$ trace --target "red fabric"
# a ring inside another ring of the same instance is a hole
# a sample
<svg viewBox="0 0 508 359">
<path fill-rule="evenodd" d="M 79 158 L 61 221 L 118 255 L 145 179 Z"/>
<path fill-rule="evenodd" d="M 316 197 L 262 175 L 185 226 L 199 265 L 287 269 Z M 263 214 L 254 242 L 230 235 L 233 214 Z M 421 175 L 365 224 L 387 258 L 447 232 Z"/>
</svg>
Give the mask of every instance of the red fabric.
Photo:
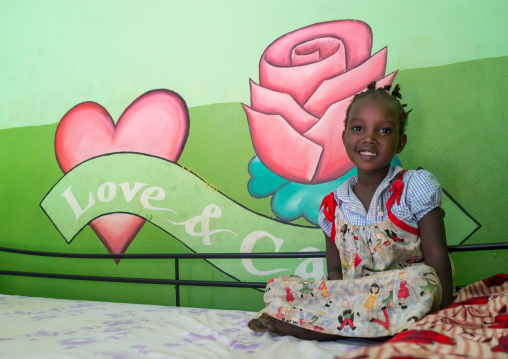
<svg viewBox="0 0 508 359">
<path fill-rule="evenodd" d="M 397 218 L 391 211 L 393 205 L 397 200 L 397 204 L 400 205 L 400 199 L 404 188 L 404 184 L 402 181 L 403 174 L 408 170 L 403 170 L 399 175 L 392 185 L 391 189 L 388 191 L 393 192 L 387 202 L 387 210 L 389 219 L 397 226 L 407 232 L 415 235 L 419 235 L 419 229 L 411 226 L 410 226 Z"/>
<path fill-rule="evenodd" d="M 291 303 L 292 302 L 293 302 L 295 298 L 294 297 L 291 292 L 289 287 L 284 288 L 286 289 L 286 300 Z"/>
<path fill-rule="evenodd" d="M 400 283 L 400 287 L 397 298 L 405 298 L 409 297 L 410 294 L 409 291 L 406 286 L 407 282 L 408 281 L 401 281 Z"/>
<path fill-rule="evenodd" d="M 450 305 L 448 308 L 452 308 L 459 307 L 475 305 L 484 305 L 488 303 L 489 296 L 480 296 L 482 297 L 477 297 L 469 298 L 463 301 Z"/>
<path fill-rule="evenodd" d="M 508 353 L 508 336 L 503 336 L 505 337 L 500 338 L 499 343 L 499 344 L 491 350 L 494 352 L 501 352 Z"/>
<path fill-rule="evenodd" d="M 376 318 L 373 318 L 373 322 L 378 323 L 378 324 L 383 326 L 387 330 L 389 330 L 391 324 L 389 316 L 385 307 L 382 311 L 384 315 L 385 319 L 385 323 L 380 320 Z"/>
<path fill-rule="evenodd" d="M 359 253 L 355 253 L 354 263 L 354 267 L 358 267 L 362 261 L 362 260 L 358 254 Z"/>
<path fill-rule="evenodd" d="M 335 244 L 335 237 L 336 233 L 335 224 L 335 210 L 337 206 L 337 202 L 335 200 L 333 192 L 326 196 L 325 196 L 323 200 L 320 208 L 324 208 L 323 213 L 328 221 L 332 223 L 332 226 L 330 238 Z"/>
<path fill-rule="evenodd" d="M 389 191 L 393 192 L 387 202 L 387 208 L 388 216 L 395 225 L 407 232 L 415 235 L 419 235 L 419 231 L 418 228 L 412 227 L 397 218 L 391 211 L 393 205 L 396 200 L 399 206 L 402 192 L 404 188 L 404 184 L 402 181 L 402 177 L 407 170 L 402 170 Z M 332 228 L 330 238 L 335 243 L 336 228 L 335 230 L 335 210 L 337 206 L 337 202 L 335 200 L 333 192 L 325 196 L 321 204 L 320 209 L 324 209 L 323 213 L 328 221 L 332 223 Z"/>
<path fill-rule="evenodd" d="M 354 326 L 354 324 L 350 318 L 349 318 L 345 320 L 342 324 L 339 329 L 341 330 L 347 325 L 351 326 L 350 327 L 350 328 L 354 328 L 357 329 Z"/>
<path fill-rule="evenodd" d="M 507 358 L 508 348 L 508 281 L 498 285 L 489 285 L 494 279 L 488 278 L 482 281 L 468 285 L 458 292 L 455 304 L 418 320 L 405 331 L 398 334 L 390 340 L 382 344 L 368 346 L 343 354 L 341 358 L 357 359 L 398 358 L 434 358 L 438 359 L 459 358 L 467 359 L 490 358 Z M 493 277 L 502 280 L 507 274 L 500 274 Z"/>
<path fill-rule="evenodd" d="M 504 328 L 502 329 L 508 328 L 508 314 L 506 313 L 504 314 L 500 314 L 495 317 L 493 325 L 489 325 L 489 328 Z M 506 306 L 504 309 L 505 309 L 506 312 Z M 507 345 L 508 343 L 508 342 L 506 343 Z"/>
<path fill-rule="evenodd" d="M 430 330 L 409 330 L 399 334 L 392 339 L 388 341 L 389 343 L 405 341 L 406 342 L 422 344 L 430 344 L 439 343 L 447 345 L 454 345 L 455 343 L 454 339 L 447 336 L 443 334 Z"/>
<path fill-rule="evenodd" d="M 497 286 L 503 285 L 507 280 L 508 282 L 508 275 L 500 273 L 497 274 L 484 280 L 483 279 L 484 284 L 488 287 Z"/>
</svg>

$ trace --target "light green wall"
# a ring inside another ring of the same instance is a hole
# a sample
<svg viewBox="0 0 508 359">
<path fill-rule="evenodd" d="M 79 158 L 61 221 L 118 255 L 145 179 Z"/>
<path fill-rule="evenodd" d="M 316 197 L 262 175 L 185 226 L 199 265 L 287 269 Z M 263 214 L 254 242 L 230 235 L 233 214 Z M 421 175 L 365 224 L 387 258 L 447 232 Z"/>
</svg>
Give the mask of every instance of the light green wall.
<svg viewBox="0 0 508 359">
<path fill-rule="evenodd" d="M 258 62 L 263 51 L 272 41 L 286 33 L 313 23 L 341 19 L 359 19 L 369 24 L 373 32 L 373 53 L 388 45 L 387 73 L 397 69 L 423 68 L 471 60 L 508 55 L 508 39 L 505 35 L 508 4 L 505 0 L 469 0 L 466 5 L 462 0 L 432 1 L 369 0 L 287 1 L 254 0 L 248 1 L 198 1 L 70 0 L 8 0 L 0 2 L 0 128 L 56 123 L 73 105 L 86 100 L 97 101 L 107 108 L 115 119 L 123 112 L 126 102 L 149 90 L 160 88 L 170 88 L 185 98 L 189 107 L 226 102 L 249 102 L 248 78 L 258 80 Z"/>
<path fill-rule="evenodd" d="M 506 79 L 508 70 L 507 1 L 495 1 L 448 1 L 293 1 L 289 2 L 257 1 L 4 1 L 0 3 L 0 181 L 0 246 L 50 251 L 105 253 L 105 248 L 88 226 L 68 245 L 39 207 L 39 203 L 62 175 L 55 158 L 53 141 L 57 123 L 70 108 L 81 102 L 91 100 L 102 104 L 116 120 L 130 102 L 146 91 L 166 87 L 179 93 L 190 107 L 191 131 L 179 163 L 197 172 L 235 201 L 255 212 L 272 217 L 269 198 L 253 199 L 247 191 L 247 163 L 254 155 L 246 118 L 239 102 L 249 103 L 249 78 L 258 80 L 258 62 L 263 51 L 275 39 L 292 30 L 318 22 L 341 19 L 358 19 L 370 24 L 374 35 L 373 53 L 388 45 L 388 72 L 401 69 L 395 81 L 402 84 L 404 99 L 413 108 L 408 129 L 408 145 L 400 157 L 407 168 L 425 167 L 436 175 L 444 187 L 482 226 L 467 243 L 488 243 L 506 241 L 507 188 L 504 179 L 508 172 Z M 77 282 L 0 276 L 0 293 L 4 293 L 147 303 L 174 304 L 173 288 L 159 286 Z M 0 269 L 100 275 L 166 278 L 173 273 L 171 261 L 121 261 L 119 265 L 107 260 L 96 264 L 86 260 L 39 258 L 0 253 Z M 185 288 L 182 292 L 182 304 L 192 306 L 260 309 L 261 294 L 252 290 Z M 457 267 L 457 282 L 462 285 L 507 269 L 508 251 L 452 255 Z M 130 246 L 128 252 L 185 252 L 188 248 L 148 222 Z M 201 278 L 207 280 L 227 280 L 226 276 L 203 261 L 183 265 L 182 278 Z"/>
<path fill-rule="evenodd" d="M 413 109 L 408 127 L 408 145 L 401 155 L 401 160 L 406 166 L 413 167 L 421 166 L 430 170 L 437 175 L 442 185 L 464 209 L 468 211 L 483 226 L 466 243 L 481 243 L 508 242 L 506 218 L 506 209 L 508 205 L 508 192 L 506 181 L 508 170 L 508 125 L 506 121 L 508 106 L 505 95 L 508 70 L 508 56 L 498 58 L 472 61 L 438 67 L 400 72 L 399 82 L 411 84 L 405 92 L 405 99 Z M 452 256 L 458 269 L 457 278 L 462 283 L 480 280 L 496 271 L 507 271 L 508 251 L 496 252 L 457 253 Z"/>
</svg>

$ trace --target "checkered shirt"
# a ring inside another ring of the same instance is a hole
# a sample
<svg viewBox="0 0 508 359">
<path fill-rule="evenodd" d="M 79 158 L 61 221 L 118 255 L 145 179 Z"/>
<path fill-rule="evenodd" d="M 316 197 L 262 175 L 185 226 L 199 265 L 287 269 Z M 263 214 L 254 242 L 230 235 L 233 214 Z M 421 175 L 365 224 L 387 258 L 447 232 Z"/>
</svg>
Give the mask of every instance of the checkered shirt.
<svg viewBox="0 0 508 359">
<path fill-rule="evenodd" d="M 430 172 L 423 170 L 408 170 L 403 176 L 404 189 L 401 195 L 400 205 L 395 202 L 392 208 L 392 213 L 399 219 L 411 226 L 417 228 L 419 220 L 426 214 L 433 209 L 440 206 L 442 195 L 442 189 L 437 179 Z M 337 203 L 336 217 L 339 209 L 350 224 L 358 226 L 365 226 L 380 223 L 388 218 L 388 214 L 386 208 L 386 204 L 392 193 L 388 191 L 402 168 L 391 166 L 387 175 L 378 187 L 372 198 L 368 213 L 363 205 L 353 191 L 353 187 L 357 180 L 357 176 L 352 177 L 347 180 L 334 192 L 334 197 Z M 320 211 L 318 222 L 324 233 L 330 236 L 331 233 L 332 223 L 327 220 L 323 213 L 323 208 Z"/>
</svg>

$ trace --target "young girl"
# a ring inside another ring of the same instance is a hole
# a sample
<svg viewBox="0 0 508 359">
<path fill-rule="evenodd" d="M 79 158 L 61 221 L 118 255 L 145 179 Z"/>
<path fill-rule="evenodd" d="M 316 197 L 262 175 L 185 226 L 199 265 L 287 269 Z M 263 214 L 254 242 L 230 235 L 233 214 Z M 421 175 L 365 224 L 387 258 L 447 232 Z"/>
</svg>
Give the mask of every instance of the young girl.
<svg viewBox="0 0 508 359">
<path fill-rule="evenodd" d="M 453 285 L 451 264 L 447 251 L 442 211 L 440 205 L 442 191 L 438 182 L 432 174 L 424 170 L 408 171 L 390 165 L 393 157 L 404 149 L 407 139 L 405 129 L 408 115 L 400 101 L 399 85 L 389 94 L 390 86 L 376 89 L 372 82 L 366 91 L 355 96 L 346 113 L 345 126 L 342 136 L 348 157 L 356 166 L 358 175 L 350 178 L 339 188 L 324 198 L 320 211 L 319 223 L 325 234 L 328 278 L 325 285 L 332 299 L 330 306 L 317 296 L 310 296 L 293 303 L 299 308 L 300 322 L 305 324 L 313 317 L 313 327 L 289 324 L 276 319 L 279 307 L 286 307 L 286 287 L 297 291 L 305 280 L 297 277 L 270 280 L 265 297 L 266 307 L 248 324 L 252 330 L 267 330 L 280 335 L 292 335 L 303 339 L 336 340 L 343 336 L 374 337 L 389 337 L 407 328 L 411 318 L 417 318 L 450 305 L 452 301 Z M 407 283 L 421 281 L 433 274 L 438 282 L 435 290 L 416 293 Z M 393 306 L 393 288 L 400 288 L 398 298 L 402 304 Z M 307 283 L 307 288 L 318 291 L 322 281 Z M 343 325 L 342 313 L 350 311 L 348 326 Z"/>
</svg>

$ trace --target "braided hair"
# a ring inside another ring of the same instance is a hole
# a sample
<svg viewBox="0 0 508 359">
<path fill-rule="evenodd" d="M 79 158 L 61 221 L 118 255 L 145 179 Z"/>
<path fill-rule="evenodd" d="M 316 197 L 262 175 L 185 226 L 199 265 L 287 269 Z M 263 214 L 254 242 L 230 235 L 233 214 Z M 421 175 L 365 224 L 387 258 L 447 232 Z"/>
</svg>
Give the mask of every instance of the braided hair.
<svg viewBox="0 0 508 359">
<path fill-rule="evenodd" d="M 349 118 L 350 111 L 355 101 L 368 97 L 379 98 L 387 100 L 391 104 L 393 104 L 395 108 L 398 115 L 400 125 L 399 128 L 399 136 L 405 133 L 406 124 L 407 124 L 408 115 L 412 110 L 407 111 L 404 109 L 408 106 L 399 102 L 402 97 L 400 90 L 400 86 L 397 84 L 394 88 L 390 94 L 391 85 L 387 85 L 376 89 L 376 82 L 374 81 L 367 86 L 367 90 L 354 96 L 353 99 L 346 112 L 345 127 L 347 127 L 347 123 Z"/>
</svg>

